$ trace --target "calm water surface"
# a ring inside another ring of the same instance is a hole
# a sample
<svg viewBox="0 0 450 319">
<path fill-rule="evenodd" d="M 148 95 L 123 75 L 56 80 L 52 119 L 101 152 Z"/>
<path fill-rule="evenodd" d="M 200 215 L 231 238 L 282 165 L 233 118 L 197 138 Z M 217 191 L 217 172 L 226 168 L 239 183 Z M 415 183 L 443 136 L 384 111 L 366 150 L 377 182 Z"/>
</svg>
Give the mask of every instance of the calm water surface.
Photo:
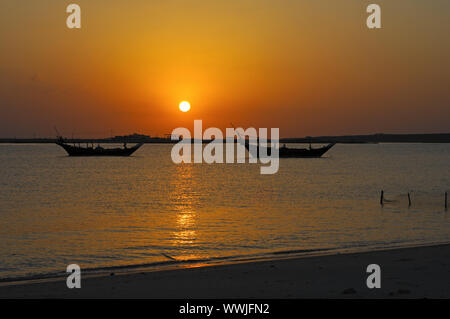
<svg viewBox="0 0 450 319">
<path fill-rule="evenodd" d="M 450 213 L 444 211 L 444 192 L 450 190 L 450 144 L 403 144 L 337 145 L 321 159 L 280 159 L 280 171 L 274 175 L 260 175 L 259 164 L 172 164 L 170 157 L 171 145 L 145 144 L 134 156 L 127 158 L 70 158 L 56 145 L 0 145 L 0 279 L 63 272 L 68 264 L 77 263 L 82 269 L 157 263 L 168 261 L 163 253 L 179 260 L 191 260 L 266 254 L 272 252 L 308 249 L 363 247 L 367 248 L 450 241 Z M 379 204 L 379 191 L 384 188 L 388 202 L 382 209 Z M 412 206 L 408 208 L 407 192 L 411 190 Z"/>
</svg>

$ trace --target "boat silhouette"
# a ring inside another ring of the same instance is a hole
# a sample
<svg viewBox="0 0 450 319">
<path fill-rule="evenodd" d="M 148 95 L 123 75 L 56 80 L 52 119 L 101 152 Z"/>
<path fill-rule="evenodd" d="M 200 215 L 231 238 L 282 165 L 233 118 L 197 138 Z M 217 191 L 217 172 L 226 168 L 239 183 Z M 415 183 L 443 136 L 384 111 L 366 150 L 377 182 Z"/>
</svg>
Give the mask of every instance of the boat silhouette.
<svg viewBox="0 0 450 319">
<path fill-rule="evenodd" d="M 278 158 L 319 158 L 334 146 L 336 143 L 332 142 L 325 146 L 313 149 L 310 142 L 309 148 L 289 148 L 284 145 L 278 149 Z M 251 156 L 256 158 L 265 157 L 271 156 L 272 152 L 272 147 L 263 146 L 259 143 L 258 138 L 250 139 L 243 139 L 239 132 L 236 132 L 238 136 L 238 143 L 243 144 Z M 256 144 L 250 144 L 250 141 L 256 142 Z M 236 130 L 232 122 L 231 126 Z"/>
<path fill-rule="evenodd" d="M 330 143 L 327 145 L 322 147 L 316 148 L 312 148 L 311 143 L 309 148 L 289 148 L 284 145 L 278 149 L 278 154 L 279 158 L 319 158 L 334 146 L 337 143 Z M 245 147 L 252 156 L 258 158 L 262 157 L 271 156 L 272 152 L 272 147 L 263 146 L 259 143 L 255 144 L 250 144 L 250 140 L 245 140 Z"/>
<path fill-rule="evenodd" d="M 62 137 L 59 137 L 56 144 L 60 146 L 67 152 L 69 156 L 129 156 L 141 147 L 144 143 L 139 143 L 132 147 L 127 147 L 125 142 L 123 148 L 104 148 L 99 145 L 96 147 L 84 147 L 73 145 L 66 143 Z"/>
</svg>

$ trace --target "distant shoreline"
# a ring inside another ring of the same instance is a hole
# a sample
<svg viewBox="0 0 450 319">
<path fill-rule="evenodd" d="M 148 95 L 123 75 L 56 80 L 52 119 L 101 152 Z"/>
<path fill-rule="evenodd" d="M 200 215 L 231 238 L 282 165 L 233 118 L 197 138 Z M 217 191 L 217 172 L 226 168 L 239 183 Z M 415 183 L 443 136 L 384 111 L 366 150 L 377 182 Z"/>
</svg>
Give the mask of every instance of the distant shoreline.
<svg viewBox="0 0 450 319">
<path fill-rule="evenodd" d="M 327 136 L 292 138 L 282 138 L 278 141 L 281 143 L 330 143 L 355 144 L 395 143 L 450 143 L 450 133 L 437 133 L 435 134 L 383 134 L 361 135 Z M 158 144 L 173 144 L 179 141 L 168 138 L 142 136 L 138 138 L 123 136 L 122 137 L 106 138 L 77 138 L 65 139 L 67 143 L 135 143 Z M 56 142 L 56 138 L 0 138 L 0 143 L 17 144 L 26 144 L 30 143 L 37 144 L 50 144 Z M 210 140 L 204 140 L 204 142 L 209 144 Z"/>
</svg>

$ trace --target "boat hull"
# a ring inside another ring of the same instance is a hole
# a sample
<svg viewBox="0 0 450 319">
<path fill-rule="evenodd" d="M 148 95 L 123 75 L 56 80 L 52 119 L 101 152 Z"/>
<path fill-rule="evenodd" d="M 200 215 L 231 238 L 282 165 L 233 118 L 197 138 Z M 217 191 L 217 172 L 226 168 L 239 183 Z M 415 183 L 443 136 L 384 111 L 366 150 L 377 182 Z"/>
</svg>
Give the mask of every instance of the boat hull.
<svg viewBox="0 0 450 319">
<path fill-rule="evenodd" d="M 130 148 L 115 148 L 111 149 L 95 148 L 91 148 L 87 147 L 87 148 L 77 146 L 73 146 L 65 143 L 57 142 L 59 143 L 55 143 L 60 146 L 67 152 L 69 156 L 129 156 L 139 149 L 143 144 L 141 143 L 134 146 Z"/>
<path fill-rule="evenodd" d="M 279 158 L 319 158 L 322 156 L 330 149 L 335 145 L 335 143 L 331 143 L 323 147 L 317 148 L 312 148 L 308 149 L 304 148 L 303 149 L 291 148 L 282 147 L 278 149 Z M 252 156 L 260 158 L 261 157 L 271 156 L 272 151 L 271 147 L 266 147 L 258 145 L 259 146 L 253 145 L 253 149 L 247 141 L 245 144 L 246 148 Z"/>
</svg>

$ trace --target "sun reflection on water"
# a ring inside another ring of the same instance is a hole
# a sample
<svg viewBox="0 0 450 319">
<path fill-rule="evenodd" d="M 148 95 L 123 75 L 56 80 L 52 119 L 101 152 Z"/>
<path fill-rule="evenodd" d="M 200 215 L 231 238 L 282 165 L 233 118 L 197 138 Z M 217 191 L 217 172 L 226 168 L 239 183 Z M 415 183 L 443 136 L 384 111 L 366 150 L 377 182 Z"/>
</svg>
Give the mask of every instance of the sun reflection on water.
<svg viewBox="0 0 450 319">
<path fill-rule="evenodd" d="M 174 238 L 173 243 L 177 245 L 183 245 L 192 244 L 195 242 L 196 236 L 195 226 L 196 226 L 195 220 L 196 216 L 194 212 L 190 211 L 180 211 L 177 216 L 177 230 L 174 234 Z"/>
<path fill-rule="evenodd" d="M 195 210 L 195 206 L 198 196 L 195 183 L 192 177 L 192 165 L 178 165 L 175 170 L 173 176 L 173 190 L 170 195 L 173 205 L 175 216 L 175 228 L 170 237 L 170 242 L 181 256 L 177 256 L 182 259 L 194 259 L 200 256 L 191 253 L 190 248 L 197 242 L 197 214 Z"/>
</svg>

